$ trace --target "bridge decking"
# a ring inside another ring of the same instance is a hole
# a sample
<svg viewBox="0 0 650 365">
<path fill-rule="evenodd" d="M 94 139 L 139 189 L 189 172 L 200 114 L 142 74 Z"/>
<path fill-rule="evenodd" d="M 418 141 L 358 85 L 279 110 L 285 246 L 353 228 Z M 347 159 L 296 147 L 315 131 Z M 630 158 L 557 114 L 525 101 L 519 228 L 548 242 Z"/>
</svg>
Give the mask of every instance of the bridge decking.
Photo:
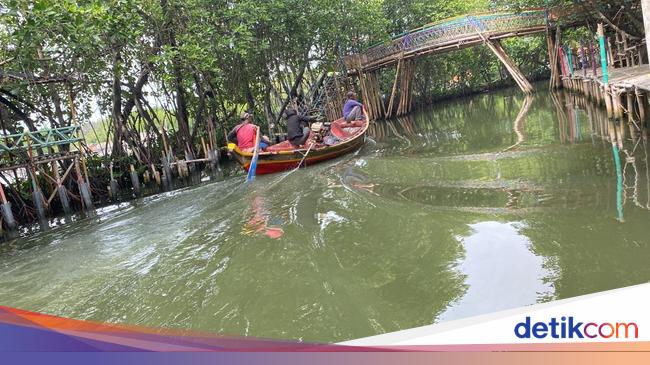
<svg viewBox="0 0 650 365">
<path fill-rule="evenodd" d="M 614 68 L 608 70 L 609 76 L 608 85 L 615 89 L 638 89 L 646 92 L 650 92 L 650 66 L 645 64 L 628 67 Z M 581 70 L 575 71 L 573 77 L 565 77 L 564 80 L 579 80 L 587 82 L 594 82 L 599 84 L 601 88 L 604 84 L 601 69 L 597 67 L 595 76 L 593 70 L 589 70 L 585 75 Z"/>
<path fill-rule="evenodd" d="M 647 91 L 650 91 L 650 66 L 646 64 L 643 65 L 613 69 L 609 73 L 609 84 L 621 88 L 636 88 Z M 599 68 L 598 71 L 598 81 L 602 83 L 602 74 Z M 593 74 L 591 76 L 593 79 Z"/>
</svg>

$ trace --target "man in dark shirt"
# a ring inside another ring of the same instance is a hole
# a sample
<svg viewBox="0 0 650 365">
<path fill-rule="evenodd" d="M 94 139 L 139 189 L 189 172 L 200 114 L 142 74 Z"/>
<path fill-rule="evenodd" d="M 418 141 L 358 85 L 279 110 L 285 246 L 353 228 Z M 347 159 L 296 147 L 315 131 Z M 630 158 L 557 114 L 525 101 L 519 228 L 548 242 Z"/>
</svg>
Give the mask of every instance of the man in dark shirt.
<svg viewBox="0 0 650 365">
<path fill-rule="evenodd" d="M 343 108 L 343 116 L 347 122 L 358 120 L 363 120 L 364 118 L 363 109 L 363 105 L 356 100 L 356 93 L 352 91 L 347 93 L 347 100 Z"/>
<path fill-rule="evenodd" d="M 298 115 L 294 109 L 290 108 L 286 110 L 287 126 L 287 138 L 291 144 L 297 147 L 304 145 L 310 134 L 310 130 L 309 123 L 315 121 L 315 119 L 310 117 Z"/>
</svg>

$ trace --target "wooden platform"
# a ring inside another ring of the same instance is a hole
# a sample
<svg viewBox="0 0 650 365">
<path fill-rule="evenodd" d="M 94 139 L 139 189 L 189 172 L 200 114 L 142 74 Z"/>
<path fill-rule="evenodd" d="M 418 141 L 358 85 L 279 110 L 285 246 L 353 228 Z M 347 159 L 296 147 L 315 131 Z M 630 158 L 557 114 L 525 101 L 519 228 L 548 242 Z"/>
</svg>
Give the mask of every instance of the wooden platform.
<svg viewBox="0 0 650 365">
<path fill-rule="evenodd" d="M 650 65 L 645 64 L 639 66 L 610 69 L 609 72 L 609 85 L 618 88 L 628 89 L 631 88 L 637 88 L 646 91 L 650 91 Z M 603 82 L 601 68 L 597 68 L 596 77 L 594 77 L 593 70 L 589 70 L 585 76 L 581 70 L 574 72 L 574 79 L 593 80 L 597 80 L 602 86 Z"/>
</svg>

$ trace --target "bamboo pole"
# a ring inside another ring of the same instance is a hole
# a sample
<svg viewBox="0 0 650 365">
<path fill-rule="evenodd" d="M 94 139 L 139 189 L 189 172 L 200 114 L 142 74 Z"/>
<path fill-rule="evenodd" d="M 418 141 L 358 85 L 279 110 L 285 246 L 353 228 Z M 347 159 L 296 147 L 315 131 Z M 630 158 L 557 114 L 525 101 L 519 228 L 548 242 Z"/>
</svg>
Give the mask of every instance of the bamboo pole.
<svg viewBox="0 0 650 365">
<path fill-rule="evenodd" d="M 398 81 L 402 67 L 403 59 L 403 53 L 399 60 L 397 65 L 395 77 L 389 102 L 387 111 L 386 115 L 386 119 L 390 118 L 393 112 L 394 101 L 396 94 Z"/>
<path fill-rule="evenodd" d="M 635 93 L 637 104 L 639 111 L 639 119 L 641 123 L 645 123 L 645 98 L 644 98 L 642 93 L 638 87 L 635 87 Z"/>
</svg>

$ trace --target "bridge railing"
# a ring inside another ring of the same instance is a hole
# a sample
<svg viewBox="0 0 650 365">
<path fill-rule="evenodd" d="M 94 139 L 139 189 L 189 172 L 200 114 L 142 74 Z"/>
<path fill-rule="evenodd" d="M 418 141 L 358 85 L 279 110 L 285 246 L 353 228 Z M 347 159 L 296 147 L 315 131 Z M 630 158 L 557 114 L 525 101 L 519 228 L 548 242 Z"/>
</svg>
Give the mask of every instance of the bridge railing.
<svg viewBox="0 0 650 365">
<path fill-rule="evenodd" d="M 71 126 L 51 129 L 43 129 L 35 131 L 26 130 L 21 133 L 4 135 L 0 135 L 0 153 L 21 151 L 25 151 L 31 146 L 32 149 L 41 148 L 54 147 L 63 145 L 67 145 L 83 140 L 77 134 L 80 128 L 79 124 Z"/>
<path fill-rule="evenodd" d="M 456 41 L 461 41 L 469 36 L 478 35 L 477 30 L 486 35 L 520 31 L 535 28 L 545 27 L 548 20 L 548 13 L 544 8 L 513 13 L 487 13 L 475 14 L 449 19 L 420 28 L 400 36 L 389 42 L 372 47 L 364 52 L 364 63 L 369 64 L 391 56 L 394 56 L 402 52 L 409 52 L 424 48 L 432 47 Z"/>
</svg>

